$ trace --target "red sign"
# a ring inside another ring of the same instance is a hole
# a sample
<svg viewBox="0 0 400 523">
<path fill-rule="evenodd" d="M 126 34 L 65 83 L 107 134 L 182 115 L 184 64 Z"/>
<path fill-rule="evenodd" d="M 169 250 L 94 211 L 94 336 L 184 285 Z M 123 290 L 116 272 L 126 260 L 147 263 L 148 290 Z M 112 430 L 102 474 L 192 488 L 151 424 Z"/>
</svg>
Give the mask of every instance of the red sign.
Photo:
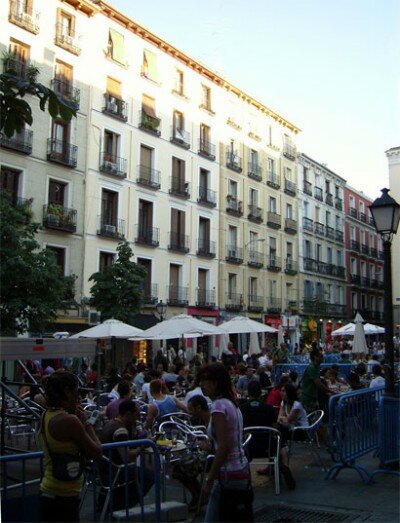
<svg viewBox="0 0 400 523">
<path fill-rule="evenodd" d="M 270 326 L 278 329 L 282 324 L 282 321 L 280 317 L 275 317 L 265 316 L 264 319 L 264 323 Z"/>
</svg>

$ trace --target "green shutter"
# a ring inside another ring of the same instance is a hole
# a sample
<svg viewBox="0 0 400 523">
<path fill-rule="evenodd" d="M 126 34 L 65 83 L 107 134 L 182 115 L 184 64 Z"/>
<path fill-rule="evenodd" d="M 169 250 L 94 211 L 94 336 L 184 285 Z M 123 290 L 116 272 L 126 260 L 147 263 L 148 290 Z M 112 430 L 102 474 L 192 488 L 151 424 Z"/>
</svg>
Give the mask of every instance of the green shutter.
<svg viewBox="0 0 400 523">
<path fill-rule="evenodd" d="M 143 69 L 146 77 L 154 81 L 158 81 L 157 60 L 157 56 L 151 52 L 147 50 L 144 50 L 143 63 Z"/>
<path fill-rule="evenodd" d="M 112 43 L 112 59 L 122 64 L 125 64 L 124 47 L 124 36 L 113 29 L 110 29 L 110 39 Z"/>
</svg>

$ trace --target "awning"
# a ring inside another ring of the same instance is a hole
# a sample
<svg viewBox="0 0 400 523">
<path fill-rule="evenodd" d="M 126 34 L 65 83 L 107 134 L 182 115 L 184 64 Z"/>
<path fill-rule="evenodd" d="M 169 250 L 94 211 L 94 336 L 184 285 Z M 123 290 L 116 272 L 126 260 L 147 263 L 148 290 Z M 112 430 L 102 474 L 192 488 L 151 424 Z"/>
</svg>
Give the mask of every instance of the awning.
<svg viewBox="0 0 400 523">
<path fill-rule="evenodd" d="M 90 356 L 95 356 L 97 340 L 91 339 L 62 339 L 46 338 L 39 340 L 32 338 L 0 338 L 1 350 L 1 360 L 39 359 L 62 358 Z"/>
<path fill-rule="evenodd" d="M 122 64 L 126 63 L 125 62 L 124 49 L 124 36 L 113 29 L 109 29 L 109 38 L 111 41 L 112 47 L 111 51 L 112 59 Z"/>
</svg>

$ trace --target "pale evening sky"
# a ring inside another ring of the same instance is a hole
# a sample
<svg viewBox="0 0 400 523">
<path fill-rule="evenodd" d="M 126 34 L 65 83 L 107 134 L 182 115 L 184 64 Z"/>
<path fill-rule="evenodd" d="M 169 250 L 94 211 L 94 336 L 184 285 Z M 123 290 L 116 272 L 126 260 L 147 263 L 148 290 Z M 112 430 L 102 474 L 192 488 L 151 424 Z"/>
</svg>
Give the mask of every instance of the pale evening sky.
<svg viewBox="0 0 400 523">
<path fill-rule="evenodd" d="M 300 150 L 346 179 L 348 183 L 372 198 L 379 196 L 381 187 L 388 186 L 388 170 L 385 150 L 400 145 L 400 0 L 147 0 L 108 0 L 112 5 L 162 38 L 219 73 L 228 80 L 302 129 L 297 142 Z"/>
</svg>

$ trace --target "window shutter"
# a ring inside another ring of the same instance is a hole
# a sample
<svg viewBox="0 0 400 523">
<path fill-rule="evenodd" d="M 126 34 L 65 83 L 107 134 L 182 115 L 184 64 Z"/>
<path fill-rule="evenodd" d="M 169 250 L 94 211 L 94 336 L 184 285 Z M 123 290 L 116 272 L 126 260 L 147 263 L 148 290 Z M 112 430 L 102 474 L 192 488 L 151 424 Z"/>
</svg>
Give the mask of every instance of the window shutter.
<svg viewBox="0 0 400 523">
<path fill-rule="evenodd" d="M 125 62 L 124 57 L 124 36 L 119 33 L 113 29 L 109 29 L 109 38 L 112 44 L 112 49 L 111 53 L 112 59 L 122 64 L 126 63 Z"/>
<path fill-rule="evenodd" d="M 155 100 L 152 98 L 148 96 L 143 94 L 142 97 L 142 109 L 147 115 L 151 117 L 156 118 L 155 105 Z"/>
<path fill-rule="evenodd" d="M 117 98 L 121 99 L 121 82 L 110 77 L 107 77 L 107 82 L 106 89 L 107 93 Z"/>
<path fill-rule="evenodd" d="M 25 5 L 25 12 L 30 15 L 32 15 L 32 8 L 33 0 L 26 0 Z"/>
<path fill-rule="evenodd" d="M 152 149 L 149 148 L 145 146 L 141 146 L 140 155 L 140 161 L 141 165 L 149 169 L 151 169 L 152 165 Z"/>
<path fill-rule="evenodd" d="M 143 75 L 152 80 L 157 81 L 158 79 L 157 60 L 157 56 L 149 50 L 144 50 L 143 59 Z"/>
</svg>

